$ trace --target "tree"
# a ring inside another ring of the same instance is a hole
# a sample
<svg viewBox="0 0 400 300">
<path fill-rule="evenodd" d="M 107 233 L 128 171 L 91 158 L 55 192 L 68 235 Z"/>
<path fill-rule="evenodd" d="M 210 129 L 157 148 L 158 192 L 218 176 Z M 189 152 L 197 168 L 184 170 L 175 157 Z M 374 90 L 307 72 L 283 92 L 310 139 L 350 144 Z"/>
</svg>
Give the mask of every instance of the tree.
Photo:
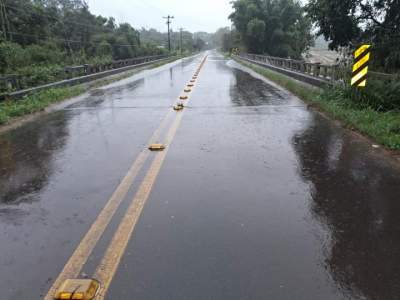
<svg viewBox="0 0 400 300">
<path fill-rule="evenodd" d="M 0 36 L 3 42 L 10 42 L 4 49 L 15 46 L 14 43 L 22 47 L 22 52 L 32 59 L 25 60 L 25 66 L 31 64 L 71 64 L 80 63 L 87 59 L 91 60 L 97 57 L 115 59 L 130 58 L 140 55 L 145 55 L 155 53 L 160 53 L 159 44 L 149 43 L 143 48 L 140 39 L 140 32 L 135 29 L 128 23 L 116 24 L 115 19 L 95 15 L 91 13 L 85 0 L 1 0 L 0 11 Z M 153 35 L 163 35 L 155 30 Z M 49 59 L 42 59 L 48 57 Z"/>
<path fill-rule="evenodd" d="M 349 47 L 353 49 L 360 43 L 368 42 L 374 44 L 374 64 L 386 70 L 398 70 L 400 67 L 400 1 L 396 0 L 310 0 L 307 9 L 308 14 L 319 30 L 318 34 L 323 34 L 326 39 L 331 41 L 329 45 L 330 49 L 337 49 L 340 47 Z"/>
<path fill-rule="evenodd" d="M 305 14 L 304 8 L 296 0 L 234 0 L 232 4 L 234 11 L 229 17 L 232 21 L 240 35 L 241 39 L 248 51 L 256 53 L 266 53 L 273 56 L 300 58 L 302 54 L 312 43 L 311 26 L 311 22 Z"/>
<path fill-rule="evenodd" d="M 114 18 L 108 18 L 92 14 L 85 0 L 0 0 L 0 73 L 22 75 L 30 79 L 22 81 L 26 87 L 56 79 L 63 79 L 64 74 L 63 69 L 67 65 L 94 64 L 101 64 L 110 62 L 111 60 L 128 59 L 138 56 L 164 54 L 163 43 L 147 41 L 145 31 L 143 35 L 145 42 L 141 41 L 140 32 L 127 23 L 117 24 Z M 193 45 L 192 34 L 184 31 L 183 36 L 184 46 L 191 52 Z M 150 38 L 156 41 L 160 37 L 165 40 L 165 34 L 150 29 Z"/>
<path fill-rule="evenodd" d="M 246 36 L 247 36 L 248 46 L 250 51 L 253 52 L 259 53 L 263 51 L 265 46 L 264 45 L 265 35 L 266 25 L 264 21 L 256 18 L 254 18 L 249 21 L 247 25 Z"/>
<path fill-rule="evenodd" d="M 197 50 L 198 51 L 200 51 L 204 49 L 206 45 L 206 42 L 200 38 L 196 38 L 195 42 L 194 43 L 193 48 Z"/>
<path fill-rule="evenodd" d="M 212 41 L 215 47 L 220 48 L 224 47 L 223 46 L 223 42 L 225 34 L 230 34 L 230 28 L 228 27 L 224 27 L 220 28 L 215 32 L 213 36 Z"/>
</svg>

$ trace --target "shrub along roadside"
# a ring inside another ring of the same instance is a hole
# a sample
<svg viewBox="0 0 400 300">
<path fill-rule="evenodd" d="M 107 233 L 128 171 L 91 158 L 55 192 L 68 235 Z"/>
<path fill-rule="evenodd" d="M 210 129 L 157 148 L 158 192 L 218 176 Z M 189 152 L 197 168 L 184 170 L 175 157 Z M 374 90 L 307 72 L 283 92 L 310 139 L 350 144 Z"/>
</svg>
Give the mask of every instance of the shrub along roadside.
<svg viewBox="0 0 400 300">
<path fill-rule="evenodd" d="M 368 101 L 357 104 L 349 89 L 338 87 L 328 88 L 321 90 L 307 86 L 281 74 L 272 71 L 240 60 L 236 60 L 240 63 L 250 68 L 256 72 L 273 81 L 285 88 L 306 102 L 311 103 L 325 112 L 331 117 L 340 120 L 346 126 L 357 130 L 373 139 L 377 142 L 392 150 L 400 150 L 400 111 L 395 109 L 391 110 L 377 110 L 383 107 L 375 103 L 368 105 Z"/>
<path fill-rule="evenodd" d="M 15 118 L 34 113 L 42 111 L 50 105 L 75 96 L 82 94 L 92 88 L 103 86 L 129 77 L 143 70 L 155 68 L 174 61 L 181 57 L 173 57 L 164 61 L 123 73 L 117 76 L 113 76 L 95 81 L 91 83 L 71 87 L 55 88 L 39 92 L 25 97 L 23 99 L 0 102 L 0 125 L 7 124 Z"/>
<path fill-rule="evenodd" d="M 82 86 L 78 86 L 74 87 L 58 88 L 51 89 L 34 94 L 17 101 L 7 101 L 0 103 L 0 124 L 4 124 L 9 122 L 13 118 L 19 117 L 41 111 L 51 104 L 58 102 L 65 99 L 73 97 L 85 92 L 85 88 Z"/>
</svg>

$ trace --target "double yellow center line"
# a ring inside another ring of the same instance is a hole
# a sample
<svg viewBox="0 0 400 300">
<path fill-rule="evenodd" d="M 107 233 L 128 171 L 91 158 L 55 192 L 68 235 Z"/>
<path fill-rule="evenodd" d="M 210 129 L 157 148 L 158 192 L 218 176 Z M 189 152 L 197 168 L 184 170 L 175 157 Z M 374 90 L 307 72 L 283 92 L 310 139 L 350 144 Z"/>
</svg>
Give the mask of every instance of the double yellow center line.
<svg viewBox="0 0 400 300">
<path fill-rule="evenodd" d="M 165 151 L 157 153 L 148 171 L 140 185 L 114 236 L 94 274 L 93 278 L 98 280 L 101 285 L 101 289 L 96 298 L 98 300 L 104 299 L 110 285 L 118 267 L 139 218 L 168 152 L 168 146 Z M 126 196 L 135 179 L 150 155 L 149 149 L 142 151 L 134 162 L 126 175 L 92 225 L 82 240 L 45 296 L 44 300 L 53 300 L 56 290 L 65 280 L 77 278 L 82 269 L 104 232 L 118 208 Z M 173 122 L 168 131 L 165 142 L 167 146 L 171 144 L 183 117 L 183 112 L 177 112 Z M 172 111 L 169 111 L 151 138 L 149 144 L 159 139 L 160 134 L 167 124 Z M 205 56 L 192 79 L 191 83 L 196 79 L 204 64 L 208 56 Z"/>
</svg>

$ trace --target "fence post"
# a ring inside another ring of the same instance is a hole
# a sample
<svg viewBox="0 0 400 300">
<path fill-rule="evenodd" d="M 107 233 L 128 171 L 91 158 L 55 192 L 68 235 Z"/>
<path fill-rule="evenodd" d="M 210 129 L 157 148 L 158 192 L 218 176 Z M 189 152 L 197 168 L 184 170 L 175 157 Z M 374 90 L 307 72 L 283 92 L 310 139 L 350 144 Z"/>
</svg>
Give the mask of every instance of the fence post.
<svg viewBox="0 0 400 300">
<path fill-rule="evenodd" d="M 320 75 L 320 63 L 316 63 L 315 66 L 315 72 L 314 76 L 319 77 Z"/>
</svg>

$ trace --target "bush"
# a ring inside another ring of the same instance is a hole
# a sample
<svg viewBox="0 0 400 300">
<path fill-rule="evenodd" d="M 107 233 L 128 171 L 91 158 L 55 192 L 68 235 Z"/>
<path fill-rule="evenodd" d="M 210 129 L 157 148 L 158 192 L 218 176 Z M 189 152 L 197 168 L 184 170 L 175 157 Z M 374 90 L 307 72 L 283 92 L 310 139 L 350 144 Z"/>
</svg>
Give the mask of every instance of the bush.
<svg viewBox="0 0 400 300">
<path fill-rule="evenodd" d="M 336 86 L 334 89 L 337 94 L 342 96 L 344 101 L 346 99 L 350 100 L 353 106 L 363 108 L 370 108 L 377 111 L 383 111 L 400 110 L 400 80 L 395 76 L 389 80 L 369 79 L 366 87 L 362 89 L 356 89 L 348 85 L 342 86 L 344 87 Z"/>
<path fill-rule="evenodd" d="M 25 50 L 19 45 L 14 43 L 6 42 L 0 42 L 0 73 L 8 73 L 15 68 L 21 67 L 26 65 L 30 63 L 30 58 L 27 54 Z"/>
<path fill-rule="evenodd" d="M 57 80 L 62 79 L 61 72 L 63 68 L 58 65 L 53 65 L 43 66 L 33 65 L 35 66 L 30 66 L 18 69 L 17 72 L 19 75 L 23 76 L 23 87 L 29 87 L 49 83 Z"/>
<path fill-rule="evenodd" d="M 59 88 L 51 89 L 39 92 L 33 95 L 26 96 L 22 99 L 15 101 L 7 101 L 0 103 L 0 124 L 7 123 L 10 119 L 32 113 L 41 111 L 46 107 L 51 104 L 62 100 L 68 98 L 81 94 L 84 90 L 84 88 L 80 86 L 75 87 Z"/>
<path fill-rule="evenodd" d="M 94 54 L 95 56 L 104 57 L 111 57 L 112 55 L 112 48 L 111 44 L 106 41 L 101 41 L 100 43 L 95 45 L 94 50 Z"/>
<path fill-rule="evenodd" d="M 55 64 L 59 63 L 65 60 L 65 52 L 59 49 L 57 49 L 56 45 L 50 42 L 45 43 L 47 44 L 39 45 L 31 45 L 25 48 L 24 50 L 30 59 L 29 63 L 36 64 L 44 64 L 42 65 Z"/>
</svg>

